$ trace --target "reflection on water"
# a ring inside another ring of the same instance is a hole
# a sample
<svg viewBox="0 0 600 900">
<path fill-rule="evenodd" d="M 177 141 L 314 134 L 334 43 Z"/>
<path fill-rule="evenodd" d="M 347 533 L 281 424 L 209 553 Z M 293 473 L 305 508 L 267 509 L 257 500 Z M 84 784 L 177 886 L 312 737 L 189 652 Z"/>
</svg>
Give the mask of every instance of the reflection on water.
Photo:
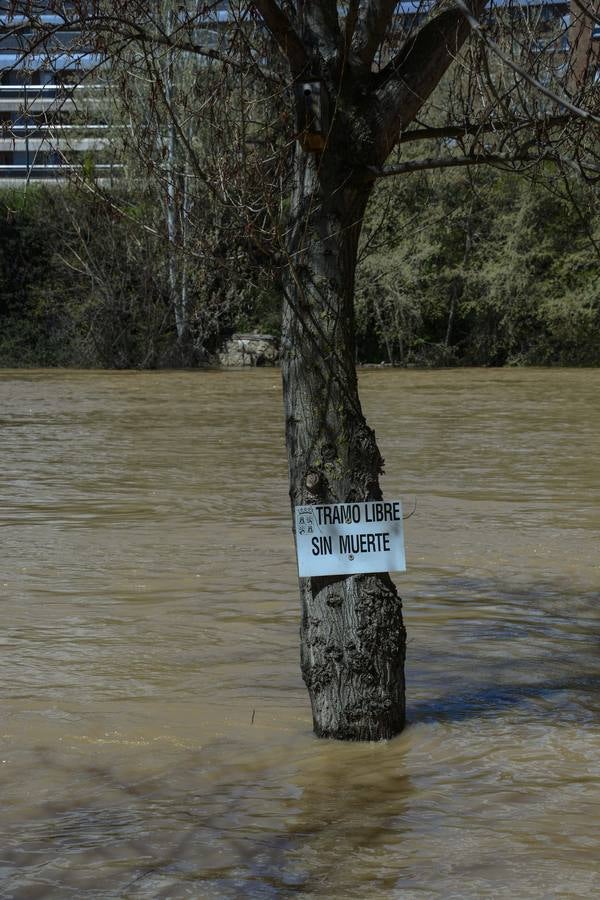
<svg viewBox="0 0 600 900">
<path fill-rule="evenodd" d="M 64 897 L 273 898 L 286 897 L 591 897 L 597 893 L 600 846 L 600 523 L 598 371 L 363 372 L 363 401 L 386 459 L 385 493 L 418 508 L 406 525 L 409 571 L 399 578 L 409 633 L 408 681 L 410 726 L 398 739 L 378 745 L 345 745 L 315 740 L 298 661 L 298 606 L 289 515 L 278 372 L 245 373 L 0 372 L 2 493 L 0 578 L 2 719 L 0 758 L 0 898 Z"/>
</svg>

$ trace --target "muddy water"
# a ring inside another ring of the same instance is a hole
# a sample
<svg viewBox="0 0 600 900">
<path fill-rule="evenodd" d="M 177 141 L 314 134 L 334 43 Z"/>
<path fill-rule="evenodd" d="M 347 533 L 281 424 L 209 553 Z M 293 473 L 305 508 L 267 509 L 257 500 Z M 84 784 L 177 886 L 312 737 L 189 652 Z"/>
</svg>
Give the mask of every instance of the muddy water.
<svg viewBox="0 0 600 900">
<path fill-rule="evenodd" d="M 381 745 L 343 745 L 315 740 L 298 665 L 298 612 L 288 508 L 278 373 L 154 373 L 0 372 L 0 633 L 0 897 L 276 898 L 290 896 L 339 898 L 592 897 L 600 884 L 600 371 L 363 372 L 362 396 L 386 459 L 385 492 L 417 510 L 406 523 L 409 573 L 399 578 L 409 634 L 408 684 L 410 725 L 401 737 Z"/>
</svg>

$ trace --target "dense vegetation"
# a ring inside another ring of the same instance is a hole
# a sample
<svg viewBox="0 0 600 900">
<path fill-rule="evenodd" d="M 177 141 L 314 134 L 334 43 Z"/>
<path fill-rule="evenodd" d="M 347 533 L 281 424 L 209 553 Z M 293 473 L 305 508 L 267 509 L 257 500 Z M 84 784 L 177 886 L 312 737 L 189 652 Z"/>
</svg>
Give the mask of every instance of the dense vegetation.
<svg viewBox="0 0 600 900">
<path fill-rule="evenodd" d="M 365 226 L 357 286 L 358 361 L 389 362 L 408 365 L 600 364 L 600 217 L 593 192 L 545 175 L 543 184 L 491 170 L 422 175 L 381 183 Z M 179 345 L 169 301 L 166 242 L 162 227 L 148 228 L 139 223 L 163 220 L 149 195 L 132 202 L 121 194 L 112 205 L 90 193 L 55 187 L 30 187 L 25 191 L 4 191 L 0 196 L 0 366 L 66 366 L 143 367 L 194 365 L 209 361 L 221 342 L 235 330 L 277 331 L 279 312 L 278 281 L 268 275 L 268 262 L 221 217 L 210 221 L 211 253 L 188 258 L 192 331 L 187 346 Z M 235 265 L 228 263 L 235 245 Z"/>
<path fill-rule="evenodd" d="M 361 357 L 416 365 L 600 364 L 600 294 L 599 265 L 600 219 L 594 193 L 545 173 L 543 184 L 482 168 L 476 173 L 414 176 L 383 185 L 373 206 L 364 244 L 373 251 L 363 260 L 358 281 L 357 306 Z"/>
</svg>

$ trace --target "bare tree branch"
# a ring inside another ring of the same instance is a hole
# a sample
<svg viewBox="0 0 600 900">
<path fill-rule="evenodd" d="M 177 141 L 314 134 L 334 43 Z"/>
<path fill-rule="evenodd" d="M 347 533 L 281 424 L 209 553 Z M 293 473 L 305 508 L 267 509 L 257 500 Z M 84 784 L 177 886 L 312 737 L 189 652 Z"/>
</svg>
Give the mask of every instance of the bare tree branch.
<svg viewBox="0 0 600 900">
<path fill-rule="evenodd" d="M 346 53 L 347 53 L 352 43 L 358 21 L 360 6 L 360 0 L 350 0 L 346 14 L 344 29 L 344 48 Z"/>
<path fill-rule="evenodd" d="M 293 74 L 297 76 L 307 68 L 309 62 L 305 47 L 288 17 L 280 5 L 272 0 L 255 0 L 254 5 L 288 61 Z"/>
<path fill-rule="evenodd" d="M 331 59 L 338 55 L 342 47 L 342 38 L 338 16 L 336 0 L 305 0 L 299 5 L 301 20 L 301 31 L 304 41 L 311 47 L 318 47 L 321 56 L 325 59 Z"/>
<path fill-rule="evenodd" d="M 582 2 L 582 0 L 571 0 L 580 10 L 586 17 L 590 19 L 595 23 L 600 25 L 600 17 L 597 11 L 594 10 Z"/>
<path fill-rule="evenodd" d="M 561 96 L 544 85 L 510 57 L 487 35 L 482 25 L 469 9 L 463 0 L 455 0 L 458 7 L 463 13 L 471 28 L 489 49 L 510 68 L 538 91 L 559 105 L 567 109 L 575 116 L 600 124 L 600 119 L 591 112 L 575 105 L 565 96 Z"/>
<path fill-rule="evenodd" d="M 401 163 L 383 167 L 379 169 L 373 168 L 369 170 L 369 180 L 374 180 L 428 170 L 470 167 L 480 165 L 500 166 L 504 167 L 519 163 L 538 165 L 541 161 L 550 162 L 560 166 L 565 166 L 580 174 L 582 163 L 555 154 L 547 153 L 542 156 L 524 151 L 511 154 L 476 154 L 464 157 L 436 157 L 411 160 Z M 589 171 L 596 174 L 600 174 L 600 165 L 589 162 L 584 164 Z"/>
<path fill-rule="evenodd" d="M 390 26 L 396 6 L 396 0 L 369 0 L 364 15 L 359 17 L 352 44 L 352 49 L 365 67 L 370 68 L 376 53 L 382 43 L 386 33 Z"/>
<path fill-rule="evenodd" d="M 35 36 L 28 39 L 26 47 L 22 51 L 17 64 L 22 64 L 41 47 L 46 51 L 51 40 L 67 28 L 72 31 L 80 31 L 83 36 L 92 35 L 92 44 L 97 44 L 99 38 L 106 37 L 110 44 L 110 52 L 115 53 L 115 37 L 122 39 L 125 45 L 134 42 L 158 45 L 186 52 L 241 69 L 248 67 L 230 55 L 199 44 L 186 38 L 184 29 L 190 24 L 182 25 L 169 36 L 158 28 L 151 32 L 134 19 L 101 13 L 96 16 L 70 17 L 63 17 L 61 22 L 57 24 L 36 23 L 35 17 L 9 29 L 1 28 L 0 33 L 4 39 L 34 31 Z M 263 74 L 269 74 L 262 68 Z"/>
<path fill-rule="evenodd" d="M 376 94 L 382 120 L 379 151 L 383 160 L 387 157 L 395 145 L 402 130 L 408 126 L 436 87 L 458 53 L 469 33 L 469 24 L 460 10 L 455 8 L 443 12 L 425 24 L 414 37 L 408 40 L 399 52 L 382 71 L 376 81 Z M 474 6 L 478 9 L 484 7 L 486 0 L 476 0 Z"/>
<path fill-rule="evenodd" d="M 402 144 L 426 140 L 457 139 L 467 136 L 477 136 L 487 134 L 515 134 L 524 129 L 540 130 L 545 131 L 550 128 L 563 126 L 572 120 L 568 113 L 563 115 L 536 117 L 531 119 L 493 120 L 437 127 L 423 127 L 403 132 L 398 139 L 398 144 Z"/>
</svg>

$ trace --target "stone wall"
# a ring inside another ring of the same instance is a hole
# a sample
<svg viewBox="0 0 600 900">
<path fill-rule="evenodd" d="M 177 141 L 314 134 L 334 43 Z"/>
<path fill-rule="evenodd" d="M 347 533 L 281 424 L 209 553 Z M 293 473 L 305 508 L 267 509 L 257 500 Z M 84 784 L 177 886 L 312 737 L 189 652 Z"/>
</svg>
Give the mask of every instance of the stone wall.
<svg viewBox="0 0 600 900">
<path fill-rule="evenodd" d="M 219 363 L 225 367 L 249 367 L 274 366 L 278 364 L 279 356 L 276 339 L 272 335 L 256 334 L 234 334 L 219 354 Z"/>
</svg>

